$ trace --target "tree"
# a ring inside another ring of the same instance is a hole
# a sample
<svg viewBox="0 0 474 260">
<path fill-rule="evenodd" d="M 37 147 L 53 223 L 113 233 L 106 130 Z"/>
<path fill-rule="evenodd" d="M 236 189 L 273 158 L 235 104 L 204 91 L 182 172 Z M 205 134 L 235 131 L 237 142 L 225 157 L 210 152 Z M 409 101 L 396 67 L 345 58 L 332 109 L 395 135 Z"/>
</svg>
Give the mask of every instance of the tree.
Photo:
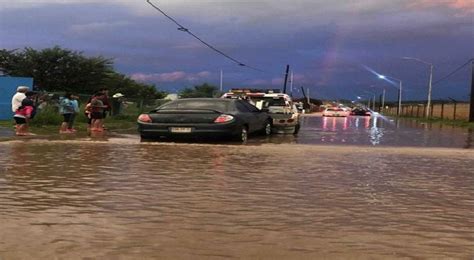
<svg viewBox="0 0 474 260">
<path fill-rule="evenodd" d="M 162 91 L 158 91 L 155 86 L 139 83 L 122 74 L 116 73 L 109 76 L 106 80 L 105 85 L 109 87 L 110 93 L 121 93 L 127 97 L 134 98 L 161 99 L 165 97 L 166 93 Z"/>
<path fill-rule="evenodd" d="M 57 46 L 37 51 L 31 48 L 26 48 L 20 51 L 16 50 L 10 51 L 4 49 L 0 51 L 0 68 L 5 75 L 16 76 L 32 77 L 36 86 L 41 90 L 52 92 L 71 92 L 83 94 L 91 94 L 97 91 L 101 88 L 106 87 L 112 91 L 121 92 L 129 97 L 156 98 L 161 98 L 165 93 L 157 91 L 153 85 L 148 85 L 137 82 L 113 70 L 113 61 L 102 56 L 94 57 L 86 57 L 80 52 L 64 49 Z"/>
<path fill-rule="evenodd" d="M 218 92 L 218 88 L 215 86 L 210 85 L 207 83 L 203 83 L 205 84 L 193 86 L 195 87 L 193 88 L 186 88 L 182 90 L 179 94 L 181 98 L 190 98 L 209 97 L 214 97 Z"/>
</svg>

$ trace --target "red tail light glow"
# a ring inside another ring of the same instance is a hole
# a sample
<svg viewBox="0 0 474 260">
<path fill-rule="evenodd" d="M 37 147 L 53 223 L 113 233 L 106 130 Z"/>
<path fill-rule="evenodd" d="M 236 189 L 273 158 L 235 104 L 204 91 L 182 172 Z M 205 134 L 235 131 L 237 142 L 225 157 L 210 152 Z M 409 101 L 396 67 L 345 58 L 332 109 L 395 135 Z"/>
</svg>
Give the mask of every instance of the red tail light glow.
<svg viewBox="0 0 474 260">
<path fill-rule="evenodd" d="M 151 117 L 147 114 L 142 114 L 138 117 L 138 121 L 149 123 L 153 122 L 152 121 Z"/>
<path fill-rule="evenodd" d="M 234 117 L 230 115 L 223 114 L 221 115 L 214 120 L 214 123 L 226 123 L 231 121 L 235 118 Z"/>
</svg>

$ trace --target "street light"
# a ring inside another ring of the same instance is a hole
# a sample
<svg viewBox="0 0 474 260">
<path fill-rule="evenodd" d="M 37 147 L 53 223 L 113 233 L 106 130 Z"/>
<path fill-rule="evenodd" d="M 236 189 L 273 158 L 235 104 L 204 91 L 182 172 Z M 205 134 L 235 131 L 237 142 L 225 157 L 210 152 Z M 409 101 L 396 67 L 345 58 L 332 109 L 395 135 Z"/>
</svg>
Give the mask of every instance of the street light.
<svg viewBox="0 0 474 260">
<path fill-rule="evenodd" d="M 368 98 L 366 107 L 369 109 L 370 109 L 370 105 L 371 97 L 364 94 L 365 95 L 358 95 L 357 98 L 360 102 L 361 100 L 361 99 L 366 97 Z"/>
<path fill-rule="evenodd" d="M 385 98 L 386 90 L 384 86 L 383 88 L 381 102 L 379 109 L 379 112 L 382 113 L 383 111 L 383 110 L 385 103 Z M 376 85 L 371 85 L 369 87 L 371 88 L 380 87 Z"/>
<path fill-rule="evenodd" d="M 428 89 L 427 106 L 426 112 L 426 116 L 427 118 L 430 117 L 431 103 L 432 84 L 433 73 L 433 69 L 434 65 L 433 64 L 422 60 L 417 58 L 409 57 L 402 57 L 402 59 L 409 60 L 413 60 L 424 64 L 429 65 L 430 69 L 430 73 Z"/>
<path fill-rule="evenodd" d="M 365 91 L 365 92 L 373 95 L 373 98 L 372 109 L 375 113 L 375 105 L 376 97 L 376 93 L 369 91 Z M 369 104 L 369 108 L 370 110 L 370 106 Z M 370 98 L 369 99 L 370 101 Z"/>
<path fill-rule="evenodd" d="M 399 117 L 401 112 L 402 93 L 402 80 L 392 77 L 384 75 L 378 75 L 379 78 L 385 80 L 394 80 L 399 81 L 399 87 L 398 100 L 397 117 Z"/>
</svg>

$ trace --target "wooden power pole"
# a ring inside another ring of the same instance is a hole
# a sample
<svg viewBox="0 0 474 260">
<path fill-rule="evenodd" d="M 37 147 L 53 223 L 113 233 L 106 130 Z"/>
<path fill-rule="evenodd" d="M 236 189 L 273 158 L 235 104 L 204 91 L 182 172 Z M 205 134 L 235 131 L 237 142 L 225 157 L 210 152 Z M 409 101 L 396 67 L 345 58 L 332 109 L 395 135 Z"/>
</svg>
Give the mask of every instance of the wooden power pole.
<svg viewBox="0 0 474 260">
<path fill-rule="evenodd" d="M 289 65 L 286 66 L 286 71 L 284 83 L 283 93 L 286 94 L 286 90 L 288 78 L 289 70 Z"/>
</svg>

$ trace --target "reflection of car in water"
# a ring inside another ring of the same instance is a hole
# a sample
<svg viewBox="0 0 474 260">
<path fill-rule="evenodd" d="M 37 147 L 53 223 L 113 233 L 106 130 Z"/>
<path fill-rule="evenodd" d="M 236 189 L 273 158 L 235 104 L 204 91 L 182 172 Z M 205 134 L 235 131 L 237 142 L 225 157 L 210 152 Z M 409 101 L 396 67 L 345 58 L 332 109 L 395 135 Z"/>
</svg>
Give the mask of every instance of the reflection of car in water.
<svg viewBox="0 0 474 260">
<path fill-rule="evenodd" d="M 271 134 L 272 120 L 268 114 L 262 111 L 245 101 L 236 99 L 228 100 L 212 98 L 195 98 L 193 99 L 181 99 L 169 102 L 148 113 L 142 114 L 137 118 L 138 130 L 143 140 L 146 139 L 164 137 L 210 137 L 225 136 L 232 137 L 244 143 L 247 139 L 248 134 L 258 132 L 267 135 Z"/>
<path fill-rule="evenodd" d="M 362 108 L 356 107 L 358 108 L 354 108 L 351 112 L 350 115 L 363 116 L 371 116 L 371 112 L 370 111 L 363 108 Z"/>
<path fill-rule="evenodd" d="M 328 108 L 324 110 L 322 115 L 326 117 L 347 117 L 350 113 L 350 112 L 342 108 L 332 107 L 333 108 Z"/>
<path fill-rule="evenodd" d="M 273 133 L 285 133 L 298 134 L 300 127 L 300 114 L 296 106 L 289 95 L 281 93 L 275 93 L 276 91 L 254 90 L 250 91 L 232 90 L 230 92 L 226 93 L 221 97 L 226 98 L 242 98 L 247 100 L 258 108 L 268 111 L 269 114 L 273 120 Z"/>
</svg>

